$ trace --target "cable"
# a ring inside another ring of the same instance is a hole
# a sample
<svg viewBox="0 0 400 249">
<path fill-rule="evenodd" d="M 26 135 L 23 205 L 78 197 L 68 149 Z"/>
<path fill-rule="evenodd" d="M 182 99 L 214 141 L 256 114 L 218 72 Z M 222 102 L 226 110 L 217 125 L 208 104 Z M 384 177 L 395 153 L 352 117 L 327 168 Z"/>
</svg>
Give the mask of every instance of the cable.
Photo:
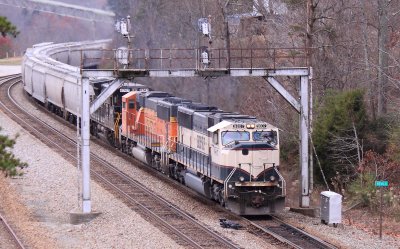
<svg viewBox="0 0 400 249">
<path fill-rule="evenodd" d="M 330 191 L 329 185 L 328 184 L 323 170 L 318 156 L 314 145 L 312 137 L 310 132 L 308 132 L 308 137 L 309 135 L 310 140 L 313 150 L 315 156 L 317 160 L 318 165 L 322 176 L 327 189 Z M 303 107 L 301 105 L 301 118 L 304 118 L 307 122 L 307 120 L 304 115 Z M 309 126 L 307 123 L 305 121 L 307 129 L 310 131 Z"/>
<path fill-rule="evenodd" d="M 326 180 L 326 178 L 321 165 L 320 161 L 316 152 L 316 151 L 311 135 L 311 133 L 309 133 L 310 140 L 313 150 L 315 156 L 317 160 L 318 165 L 322 175 L 324 181 L 328 190 L 330 191 L 329 185 L 328 184 Z"/>
</svg>

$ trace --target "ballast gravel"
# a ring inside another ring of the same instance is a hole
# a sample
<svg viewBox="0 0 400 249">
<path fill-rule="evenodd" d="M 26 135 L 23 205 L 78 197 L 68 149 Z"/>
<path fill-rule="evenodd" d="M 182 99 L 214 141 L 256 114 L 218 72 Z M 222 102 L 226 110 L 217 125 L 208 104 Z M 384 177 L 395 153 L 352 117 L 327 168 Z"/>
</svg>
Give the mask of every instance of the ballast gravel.
<svg viewBox="0 0 400 249">
<path fill-rule="evenodd" d="M 14 200 L 22 209 L 26 209 L 24 216 L 28 217 L 26 222 L 18 226 L 31 248 L 181 248 L 174 241 L 146 221 L 92 181 L 92 203 L 95 210 L 102 213 L 99 217 L 90 222 L 83 225 L 72 225 L 68 223 L 68 212 L 78 207 L 78 181 L 76 168 L 46 146 L 26 132 L 0 112 L 0 126 L 4 128 L 0 133 L 10 135 L 20 133 L 14 151 L 15 155 L 30 164 L 24 176 L 14 179 L 8 179 L 0 178 L 1 187 L 6 186 L 9 191 L 1 191 L 1 195 L 13 194 L 8 198 Z M 275 248 L 255 236 L 243 230 L 224 229 L 219 226 L 218 219 L 222 216 L 204 204 L 199 202 L 159 180 L 150 174 L 134 166 L 129 162 L 92 143 L 91 150 L 135 179 L 139 180 L 151 190 L 192 215 L 207 226 L 212 228 L 233 241 L 243 248 Z M 310 218 L 286 211 L 280 216 L 305 229 L 315 233 L 344 248 L 400 248 L 400 243 L 393 238 L 385 236 L 382 241 L 372 235 L 356 229 L 350 226 L 341 226 L 337 228 L 321 225 L 317 218 Z M 21 89 L 20 99 L 33 114 L 41 116 L 45 122 L 57 129 L 62 130 L 70 137 L 76 137 L 76 132 L 55 120 L 42 114 L 37 108 L 26 101 Z M 4 210 L 11 209 L 7 212 L 12 216 L 13 206 L 4 206 L 0 204 Z M 42 245 L 57 245 L 48 247 Z M 32 227 L 37 228 L 34 232 Z"/>
<path fill-rule="evenodd" d="M 13 151 L 15 156 L 28 163 L 29 167 L 25 169 L 23 176 L 11 179 L 0 177 L 0 195 L 1 199 L 0 210 L 13 225 L 22 238 L 28 248 L 182 248 L 157 228 L 144 219 L 95 183 L 91 182 L 92 199 L 94 210 L 101 212 L 100 216 L 86 224 L 74 225 L 69 224 L 69 212 L 78 208 L 78 173 L 75 167 L 66 161 L 51 149 L 43 144 L 0 111 L 0 120 L 1 134 L 14 138 L 18 134 Z"/>
<path fill-rule="evenodd" d="M 102 212 L 99 217 L 83 225 L 69 225 L 69 212 L 78 208 L 78 191 L 77 170 L 56 153 L 20 128 L 16 123 L 4 117 L 4 113 L 0 113 L 0 126 L 4 128 L 0 133 L 12 136 L 19 134 L 14 150 L 14 154 L 23 161 L 28 162 L 29 166 L 22 177 L 11 179 L 1 178 L 1 184 L 10 185 L 9 189 L 5 194 L 2 190 L 2 195 L 9 195 L 8 198 L 19 199 L 21 205 L 27 206 L 27 221 L 17 226 L 23 235 L 23 239 L 27 241 L 30 248 L 181 248 L 176 243 L 121 202 L 115 199 L 111 194 L 99 187 L 96 183 L 92 182 L 92 199 L 95 211 Z M 54 247 L 41 244 L 42 237 L 31 233 L 33 227 L 38 230 L 43 229 L 42 233 L 53 240 Z M 7 209 L 15 209 L 16 205 L 4 206 L 2 201 L 2 208 L 7 216 Z M 21 215 L 9 213 L 8 218 L 13 222 Z"/>
</svg>

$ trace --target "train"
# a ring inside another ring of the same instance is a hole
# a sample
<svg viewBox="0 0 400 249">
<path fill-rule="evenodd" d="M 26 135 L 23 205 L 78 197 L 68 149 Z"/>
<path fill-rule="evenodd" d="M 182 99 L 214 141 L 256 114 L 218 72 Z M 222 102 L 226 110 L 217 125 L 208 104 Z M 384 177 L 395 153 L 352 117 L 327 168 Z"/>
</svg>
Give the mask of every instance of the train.
<svg viewBox="0 0 400 249">
<path fill-rule="evenodd" d="M 215 201 L 237 215 L 265 215 L 279 213 L 284 209 L 286 193 L 286 183 L 279 170 L 279 128 L 251 116 L 238 113 L 224 111 L 218 108 L 178 97 L 166 92 L 156 91 L 142 84 L 127 81 L 118 90 L 113 93 L 91 117 L 90 131 L 93 137 L 105 140 L 125 153 L 176 180 L 204 196 Z M 23 87 L 26 92 L 49 110 L 71 122 L 76 124 L 78 111 L 80 82 L 74 78 L 69 78 L 53 70 L 45 71 L 45 66 L 36 63 L 30 59 L 29 50 L 23 59 L 22 69 Z M 92 100 L 111 84 L 114 78 L 101 78 L 92 81 L 91 96 Z"/>
</svg>

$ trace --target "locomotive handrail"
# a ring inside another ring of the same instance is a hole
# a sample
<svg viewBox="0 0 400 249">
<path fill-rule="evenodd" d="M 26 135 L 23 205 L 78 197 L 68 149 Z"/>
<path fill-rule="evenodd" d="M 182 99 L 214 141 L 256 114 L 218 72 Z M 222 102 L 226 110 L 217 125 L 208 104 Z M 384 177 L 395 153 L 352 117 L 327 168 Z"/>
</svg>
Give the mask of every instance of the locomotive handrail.
<svg viewBox="0 0 400 249">
<path fill-rule="evenodd" d="M 119 137 L 119 131 L 118 126 L 119 128 L 119 122 L 121 118 L 121 114 L 120 112 L 116 112 L 117 114 L 117 116 L 115 120 L 114 127 L 114 138 L 116 141 Z"/>
<path fill-rule="evenodd" d="M 228 197 L 228 183 L 235 172 L 236 172 L 237 168 L 235 167 L 230 173 L 226 179 L 224 181 L 224 199 L 226 200 Z"/>
<path fill-rule="evenodd" d="M 274 168 L 276 173 L 277 173 L 280 178 L 282 182 L 282 195 L 285 196 L 286 196 L 286 182 L 284 178 L 280 173 L 278 169 L 277 171 L 276 168 Z"/>
</svg>

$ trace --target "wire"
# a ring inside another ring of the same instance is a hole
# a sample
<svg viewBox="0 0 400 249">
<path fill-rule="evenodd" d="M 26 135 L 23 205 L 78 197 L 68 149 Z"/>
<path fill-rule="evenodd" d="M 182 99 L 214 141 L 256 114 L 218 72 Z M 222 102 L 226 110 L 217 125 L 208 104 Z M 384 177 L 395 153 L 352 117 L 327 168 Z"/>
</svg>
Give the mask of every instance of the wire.
<svg viewBox="0 0 400 249">
<path fill-rule="evenodd" d="M 330 191 L 329 185 L 328 184 L 326 180 L 325 174 L 324 173 L 319 159 L 314 145 L 313 140 L 310 133 L 309 134 L 310 140 L 313 150 L 315 156 L 317 160 L 317 163 L 321 172 L 321 174 L 328 190 Z"/>
<path fill-rule="evenodd" d="M 305 121 L 307 129 L 309 130 L 308 134 L 313 150 L 315 156 L 317 160 L 317 163 L 318 165 L 322 176 L 327 189 L 330 191 L 330 189 L 326 179 L 325 174 L 322 168 L 319 158 L 317 154 L 313 140 L 311 134 L 309 127 L 309 125 Z M 304 115 L 303 107 L 301 105 L 301 118 L 304 118 L 307 122 L 307 120 Z"/>
</svg>

